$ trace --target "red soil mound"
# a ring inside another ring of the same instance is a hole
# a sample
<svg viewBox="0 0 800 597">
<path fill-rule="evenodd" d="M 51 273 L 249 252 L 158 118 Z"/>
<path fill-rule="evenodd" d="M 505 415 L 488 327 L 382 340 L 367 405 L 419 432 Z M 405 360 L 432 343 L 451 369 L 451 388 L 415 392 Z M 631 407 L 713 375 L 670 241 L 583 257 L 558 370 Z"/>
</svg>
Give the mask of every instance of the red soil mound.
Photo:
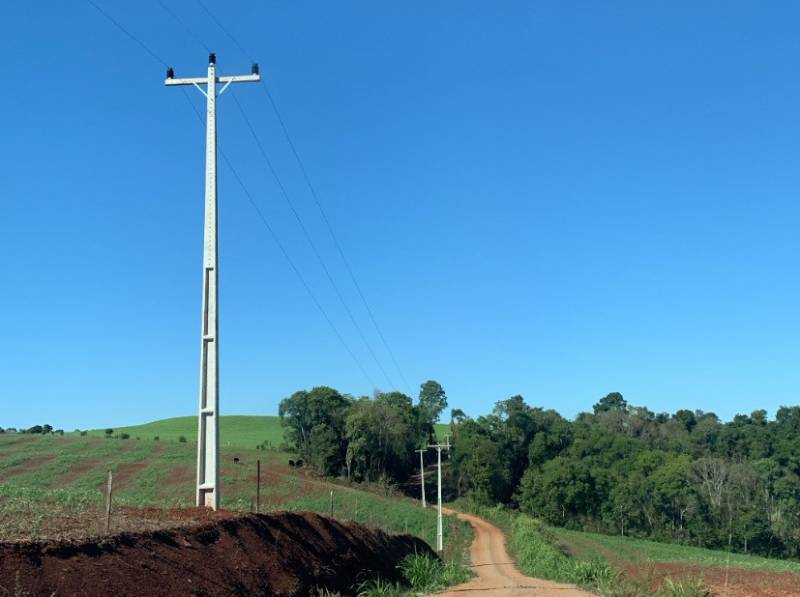
<svg viewBox="0 0 800 597">
<path fill-rule="evenodd" d="M 217 520 L 199 526 L 144 533 L 127 533 L 105 538 L 96 542 L 72 543 L 0 543 L 0 592 L 41 595 L 194 595 L 199 596 L 226 595 L 296 596 L 313 594 L 317 586 L 348 594 L 362 581 L 377 576 L 390 580 L 398 579 L 397 563 L 405 556 L 415 552 L 433 555 L 428 545 L 411 535 L 391 536 L 354 523 L 343 523 L 311 513 L 278 513 L 269 515 L 252 515 Z"/>
</svg>

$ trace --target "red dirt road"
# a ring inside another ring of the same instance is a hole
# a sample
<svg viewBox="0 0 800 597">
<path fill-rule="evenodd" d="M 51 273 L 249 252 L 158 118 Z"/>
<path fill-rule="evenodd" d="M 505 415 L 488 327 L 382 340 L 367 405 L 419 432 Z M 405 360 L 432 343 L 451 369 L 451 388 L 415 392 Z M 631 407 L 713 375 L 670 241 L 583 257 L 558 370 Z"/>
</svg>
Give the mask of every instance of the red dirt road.
<svg viewBox="0 0 800 597">
<path fill-rule="evenodd" d="M 506 550 L 504 535 L 500 529 L 480 518 L 472 515 L 446 510 L 447 514 L 457 514 L 459 519 L 469 522 L 474 529 L 475 537 L 470 549 L 472 568 L 478 576 L 467 582 L 438 594 L 447 597 L 460 597 L 471 594 L 478 595 L 490 595 L 498 597 L 536 596 L 547 597 L 591 597 L 591 594 L 572 585 L 528 577 L 517 570 Z"/>
</svg>

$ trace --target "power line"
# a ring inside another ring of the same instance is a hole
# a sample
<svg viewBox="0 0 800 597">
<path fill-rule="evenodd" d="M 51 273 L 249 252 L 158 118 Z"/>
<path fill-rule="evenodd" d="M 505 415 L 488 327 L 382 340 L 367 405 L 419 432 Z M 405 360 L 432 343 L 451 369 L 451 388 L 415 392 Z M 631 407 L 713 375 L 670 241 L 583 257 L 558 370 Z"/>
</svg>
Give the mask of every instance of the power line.
<svg viewBox="0 0 800 597">
<path fill-rule="evenodd" d="M 198 36 L 194 32 L 185 21 L 184 21 L 173 11 L 160 0 L 156 1 L 164 11 L 174 19 L 177 23 L 183 27 L 189 37 L 190 37 L 204 48 L 207 52 L 211 53 L 212 51 L 208 45 Z"/>
<path fill-rule="evenodd" d="M 128 30 L 108 13 L 92 0 L 86 0 L 92 6 L 102 15 L 133 41 L 138 44 L 141 48 L 153 58 L 167 68 L 169 65 L 152 50 L 142 41 Z"/>
<path fill-rule="evenodd" d="M 350 278 L 360 298 L 381 341 L 388 353 L 404 384 L 409 391 L 413 393 L 394 354 L 389 345 L 357 280 L 350 264 L 342 248 L 324 209 L 319 199 L 302 160 L 292 141 L 287 128 L 268 88 L 262 83 L 261 87 L 265 92 L 282 129 L 286 140 L 296 160 L 320 214 L 343 262 Z"/>
<path fill-rule="evenodd" d="M 252 62 L 256 62 L 254 58 L 250 55 L 238 41 L 223 25 L 206 6 L 201 0 L 196 0 L 198 4 L 209 17 L 226 35 L 236 45 L 240 52 Z"/>
<path fill-rule="evenodd" d="M 293 142 L 275 101 L 267 86 L 261 81 L 262 87 L 280 125 L 285 138 L 293 154 L 316 206 L 321 216 L 352 282 L 384 347 L 389 355 L 403 382 L 407 389 L 414 394 L 389 344 L 384 335 L 355 275 L 323 207 L 303 161 Z M 254 61 L 251 55 L 232 34 L 206 6 L 201 0 L 196 0 L 202 9 L 224 34 L 228 37 L 244 56 Z"/>
<path fill-rule="evenodd" d="M 221 155 L 248 199 L 289 265 L 299 279 L 315 305 L 329 325 L 340 342 L 372 387 L 378 387 L 376 385 L 359 360 L 347 344 L 339 331 L 315 295 L 288 253 L 240 177 L 225 153 L 220 149 Z M 117 28 L 138 45 L 149 55 L 164 66 L 168 67 L 167 63 L 147 45 L 104 10 L 92 0 L 86 1 Z M 202 125 L 202 118 L 186 92 L 182 90 L 186 98 Z M 159 4 L 178 21 L 182 21 L 159 0 Z M 196 41 L 205 46 L 203 42 L 195 37 Z M 188 27 L 184 25 L 189 33 Z"/>
<path fill-rule="evenodd" d="M 358 367 L 373 388 L 377 387 L 358 358 L 349 346 L 310 287 L 308 283 L 288 253 L 286 249 L 253 197 L 224 151 L 219 149 L 220 154 L 247 198 L 287 262 L 298 278 L 313 302 L 336 336 L 339 341 Z M 184 96 L 202 125 L 203 122 L 202 116 L 183 88 Z"/>
<path fill-rule="evenodd" d="M 391 378 L 381 363 L 344 297 L 299 213 L 290 198 L 287 191 L 255 130 L 253 125 L 235 94 L 233 98 L 247 126 L 283 197 L 299 225 L 317 260 L 323 270 L 337 297 L 373 360 L 391 388 L 394 385 Z M 210 11 L 201 0 L 197 0 L 198 4 L 214 22 L 233 42 L 244 55 L 255 61 L 244 48 Z M 207 45 L 199 39 L 180 17 L 168 8 L 161 0 L 157 0 L 160 6 L 185 29 L 188 35 L 208 49 Z M 343 256 L 341 248 L 334 237 L 339 253 Z M 297 153 L 290 141 L 290 145 L 298 160 Z M 281 120 L 284 133 L 288 137 L 285 126 Z M 359 294 L 364 301 L 360 288 L 356 285 Z M 306 180 L 309 184 L 308 177 L 301 165 Z M 319 209 L 325 219 L 325 215 L 317 201 Z M 331 231 L 330 224 L 326 219 L 326 224 Z M 349 274 L 354 281 L 352 270 Z M 349 264 L 345 263 L 346 267 L 350 270 Z M 370 317 L 375 320 L 370 310 Z"/>
<path fill-rule="evenodd" d="M 394 385 L 387 373 L 380 362 L 343 296 L 305 224 L 290 198 L 279 176 L 267 154 L 251 122 L 235 94 L 233 94 L 233 98 L 260 152 L 279 188 L 281 193 L 299 225 L 306 239 L 317 259 L 334 291 L 352 323 L 376 364 L 388 382 L 390 387 Z"/>
</svg>

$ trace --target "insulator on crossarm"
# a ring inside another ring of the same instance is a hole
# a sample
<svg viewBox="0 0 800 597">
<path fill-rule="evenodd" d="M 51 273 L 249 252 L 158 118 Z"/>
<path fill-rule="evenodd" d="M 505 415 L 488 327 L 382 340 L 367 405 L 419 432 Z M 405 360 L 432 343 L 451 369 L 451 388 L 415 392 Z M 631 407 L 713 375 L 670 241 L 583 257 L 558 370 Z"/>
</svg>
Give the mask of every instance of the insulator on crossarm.
<svg viewBox="0 0 800 597">
<path fill-rule="evenodd" d="M 216 57 L 215 53 L 210 53 L 208 58 L 210 66 L 211 65 L 215 65 L 216 63 Z"/>
<path fill-rule="evenodd" d="M 169 79 L 173 79 L 174 77 L 174 70 L 172 67 L 168 67 L 166 73 L 166 78 Z"/>
<path fill-rule="evenodd" d="M 257 63 L 253 63 L 251 69 L 251 73 L 254 75 L 259 75 L 260 73 L 259 66 Z"/>
</svg>

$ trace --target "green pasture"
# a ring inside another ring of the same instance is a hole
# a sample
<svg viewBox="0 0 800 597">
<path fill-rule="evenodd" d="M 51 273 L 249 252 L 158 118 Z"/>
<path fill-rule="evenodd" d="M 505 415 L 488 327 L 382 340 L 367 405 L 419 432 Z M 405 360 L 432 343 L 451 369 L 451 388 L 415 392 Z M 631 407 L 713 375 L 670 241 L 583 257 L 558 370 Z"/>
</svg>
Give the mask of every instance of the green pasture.
<svg viewBox="0 0 800 597">
<path fill-rule="evenodd" d="M 222 415 L 220 419 L 220 444 L 224 447 L 254 448 L 266 441 L 274 448 L 279 448 L 283 443 L 283 429 L 278 416 Z M 197 435 L 197 416 L 186 416 L 159 420 L 139 425 L 127 426 L 113 428 L 115 434 L 127 433 L 133 438 L 138 437 L 142 440 L 151 440 L 157 436 L 162 440 L 176 441 L 182 436 L 191 442 Z M 105 429 L 88 430 L 88 435 L 100 437 L 105 435 Z"/>
<path fill-rule="evenodd" d="M 662 543 L 640 539 L 583 532 L 554 527 L 549 527 L 560 543 L 568 547 L 570 552 L 581 558 L 602 558 L 610 561 L 635 563 L 660 562 L 686 563 L 704 567 L 726 567 L 775 572 L 791 572 L 800 574 L 800 562 L 781 559 L 771 559 L 753 555 L 739 554 L 684 545 Z"/>
<path fill-rule="evenodd" d="M 114 504 L 138 507 L 176 507 L 193 505 L 194 473 L 197 446 L 191 442 L 179 442 L 174 439 L 183 434 L 191 438 L 187 422 L 194 424 L 195 417 L 187 417 L 116 429 L 114 434 L 129 433 L 130 439 L 106 438 L 102 429 L 87 434 L 41 435 L 0 434 L 0 540 L 43 533 L 53 537 L 52 530 L 68 524 L 77 529 L 88 520 L 95 531 L 102 505 L 108 469 L 115 473 Z M 287 462 L 291 455 L 274 450 L 255 450 L 256 438 L 270 439 L 269 433 L 261 433 L 272 425 L 272 439 L 280 429 L 277 417 L 223 417 L 221 431 L 221 499 L 223 508 L 244 511 L 255 510 L 256 460 L 260 460 L 262 469 L 261 511 L 294 510 L 329 514 L 333 490 L 333 516 L 345 520 L 352 520 L 395 533 L 411 533 L 433 545 L 435 541 L 436 515 L 434 508 L 422 509 L 417 500 L 395 495 L 387 495 L 319 478 L 310 471 L 288 467 Z M 444 526 L 447 554 L 464 554 L 472 536 L 470 526 L 447 516 Z"/>
</svg>

